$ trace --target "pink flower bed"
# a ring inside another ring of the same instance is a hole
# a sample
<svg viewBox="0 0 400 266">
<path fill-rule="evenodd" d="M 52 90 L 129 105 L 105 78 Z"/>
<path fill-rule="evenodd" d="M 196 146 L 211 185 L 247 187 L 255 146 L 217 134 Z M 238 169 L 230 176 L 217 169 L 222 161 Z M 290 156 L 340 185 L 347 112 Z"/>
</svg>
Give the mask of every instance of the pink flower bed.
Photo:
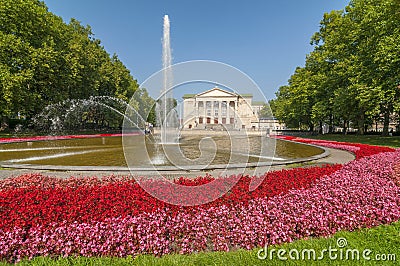
<svg viewBox="0 0 400 266">
<path fill-rule="evenodd" d="M 158 255 L 173 253 L 188 253 L 207 250 L 212 251 L 218 250 L 225 251 L 237 248 L 249 249 L 267 244 L 275 244 L 312 236 L 328 236 L 340 230 L 350 230 L 390 223 L 400 219 L 400 189 L 398 185 L 400 173 L 400 150 L 364 145 L 325 142 L 326 145 L 340 145 L 344 150 L 346 146 L 353 147 L 358 159 L 342 166 L 315 167 L 308 169 L 296 169 L 269 173 L 270 177 L 275 175 L 279 179 L 269 179 L 255 192 L 247 191 L 250 177 L 242 177 L 239 183 L 226 195 L 211 204 L 194 207 L 181 207 L 164 204 L 154 201 L 153 208 L 147 205 L 152 199 L 148 195 L 146 204 L 138 201 L 128 207 L 117 196 L 127 188 L 127 184 L 133 185 L 133 181 L 126 178 L 109 177 L 104 179 L 72 179 L 61 180 L 32 175 L 0 181 L 0 217 L 5 221 L 0 228 L 0 258 L 15 262 L 24 257 L 69 255 L 98 256 L 118 256 L 135 255 L 148 253 Z M 75 193 L 79 200 L 71 202 L 73 206 L 64 206 L 66 202 L 58 199 L 68 194 L 56 194 L 65 191 Z M 185 185 L 196 185 L 208 182 L 213 178 L 207 177 L 194 180 L 182 179 L 175 181 Z M 97 216 L 96 212 L 103 212 L 95 202 L 106 202 L 110 215 L 105 217 Z M 43 211 L 29 216 L 29 209 L 33 206 L 43 206 Z M 75 215 L 69 220 L 63 213 L 73 208 Z M 17 214 L 24 219 L 16 221 L 9 218 L 10 213 Z M 141 211 L 130 213 L 126 211 L 142 205 Z M 80 215 L 91 215 L 92 219 L 79 219 Z M 124 202 L 131 202 L 138 198 L 126 198 Z M 304 175 L 314 176 L 315 178 L 300 178 Z M 53 197 L 56 201 L 45 199 L 44 196 Z M 281 179 L 292 181 L 282 184 Z M 296 177 L 303 181 L 295 183 Z M 88 203 L 84 198 L 93 198 Z M 132 192 L 127 193 L 122 196 L 128 197 Z M 146 195 L 142 194 L 139 199 L 144 199 Z M 13 197 L 16 202 L 7 201 Z M 54 203 L 55 207 L 44 203 Z M 28 193 L 30 197 L 24 197 Z"/>
</svg>

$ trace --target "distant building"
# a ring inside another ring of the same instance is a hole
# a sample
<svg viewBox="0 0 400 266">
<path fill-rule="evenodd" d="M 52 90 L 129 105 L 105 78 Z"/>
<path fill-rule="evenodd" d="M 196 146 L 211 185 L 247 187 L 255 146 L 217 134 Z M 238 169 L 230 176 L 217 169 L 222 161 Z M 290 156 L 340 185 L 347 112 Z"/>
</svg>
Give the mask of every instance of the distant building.
<svg viewBox="0 0 400 266">
<path fill-rule="evenodd" d="M 262 123 L 258 115 L 265 103 L 263 102 L 253 102 L 253 96 L 250 94 L 240 94 L 242 95 L 215 87 L 216 88 L 197 94 L 185 94 L 183 97 L 183 127 L 187 129 L 191 129 L 195 128 L 200 129 L 216 129 L 224 127 L 228 129 L 257 129 L 262 128 L 261 123 L 263 127 L 265 123 Z M 270 128 L 278 127 L 274 125 Z"/>
<path fill-rule="evenodd" d="M 273 130 L 283 130 L 287 129 L 286 125 L 285 124 L 280 122 L 277 118 L 273 117 L 267 117 L 265 118 L 260 118 L 259 120 L 259 124 L 257 128 L 261 129 L 259 130 L 264 130 L 268 129 Z"/>
</svg>

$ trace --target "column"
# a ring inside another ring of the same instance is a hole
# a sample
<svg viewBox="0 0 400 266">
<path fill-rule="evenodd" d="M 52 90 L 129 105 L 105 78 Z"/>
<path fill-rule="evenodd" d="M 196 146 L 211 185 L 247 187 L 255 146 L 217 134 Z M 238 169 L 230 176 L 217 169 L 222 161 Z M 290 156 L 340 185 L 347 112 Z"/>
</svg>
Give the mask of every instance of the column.
<svg viewBox="0 0 400 266">
<path fill-rule="evenodd" d="M 214 101 L 211 101 L 211 113 L 210 120 L 211 124 L 214 124 Z"/>
<path fill-rule="evenodd" d="M 225 123 L 230 124 L 230 101 L 228 98 L 227 103 L 227 109 L 226 118 L 227 120 L 226 119 L 227 122 Z"/>
<path fill-rule="evenodd" d="M 235 100 L 235 128 L 241 128 L 240 118 L 239 113 L 239 101 L 237 97 Z"/>
<path fill-rule="evenodd" d="M 219 115 L 218 119 L 220 124 L 222 124 L 222 101 L 219 101 Z"/>
<path fill-rule="evenodd" d="M 203 105 L 204 109 L 203 107 L 204 111 L 203 109 L 204 116 L 203 121 L 205 121 L 204 124 L 206 124 L 206 120 L 207 114 L 206 116 L 207 112 L 207 101 L 203 101 Z"/>
<path fill-rule="evenodd" d="M 199 121 L 199 108 L 198 103 L 195 98 L 195 112 L 194 116 L 195 118 L 195 122 L 196 120 L 198 124 Z M 196 122 L 195 123 L 196 125 Z"/>
</svg>

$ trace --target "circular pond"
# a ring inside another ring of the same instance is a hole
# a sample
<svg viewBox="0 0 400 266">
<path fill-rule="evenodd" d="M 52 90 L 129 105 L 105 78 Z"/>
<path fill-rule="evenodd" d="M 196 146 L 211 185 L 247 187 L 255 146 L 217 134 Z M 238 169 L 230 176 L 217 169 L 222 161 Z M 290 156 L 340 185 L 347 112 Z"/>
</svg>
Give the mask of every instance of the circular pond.
<svg viewBox="0 0 400 266">
<path fill-rule="evenodd" d="M 206 165 L 210 167 L 214 165 L 267 163 L 276 164 L 281 164 L 295 161 L 300 158 L 312 158 L 324 153 L 323 149 L 313 146 L 278 140 L 273 140 L 275 149 L 270 155 L 261 151 L 267 138 L 262 136 L 232 136 L 228 138 L 224 136 L 213 136 L 209 137 L 188 135 L 181 138 L 177 145 L 161 145 L 151 137 L 140 135 L 126 137 L 128 145 L 123 144 L 122 137 L 109 137 L 55 140 L 9 143 L 0 145 L 0 163 L 2 167 L 50 169 L 66 169 L 70 168 L 82 170 L 84 166 L 89 170 L 100 167 L 104 170 L 108 168 L 117 169 L 127 169 L 126 154 L 129 154 L 129 158 L 135 167 L 146 169 L 146 167 L 166 168 L 178 165 Z"/>
</svg>

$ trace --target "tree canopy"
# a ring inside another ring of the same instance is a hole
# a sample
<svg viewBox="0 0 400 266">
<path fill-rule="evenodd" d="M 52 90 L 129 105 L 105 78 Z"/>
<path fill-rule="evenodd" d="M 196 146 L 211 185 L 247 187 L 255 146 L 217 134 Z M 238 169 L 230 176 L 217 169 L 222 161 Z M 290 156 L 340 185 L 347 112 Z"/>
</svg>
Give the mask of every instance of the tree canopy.
<svg viewBox="0 0 400 266">
<path fill-rule="evenodd" d="M 305 66 L 297 68 L 287 84 L 279 89 L 271 106 L 276 117 L 291 127 L 303 127 L 312 130 L 315 125 L 329 124 L 331 129 L 335 126 L 346 128 L 351 124 L 361 135 L 374 122 L 382 120 L 383 124 L 383 134 L 388 135 L 389 123 L 390 119 L 398 119 L 400 110 L 399 100 L 400 90 L 400 0 L 352 0 L 345 9 L 324 14 L 319 31 L 312 36 L 311 40 L 314 50 L 306 57 Z"/>
<path fill-rule="evenodd" d="M 90 26 L 83 26 L 79 21 L 72 19 L 67 25 L 61 18 L 50 12 L 44 3 L 38 0 L 0 0 L 0 117 L 3 121 L 17 115 L 25 117 L 28 121 L 41 112 L 45 106 L 73 99 L 86 99 L 92 96 L 105 96 L 114 97 L 127 102 L 139 88 L 137 81 L 133 78 L 129 71 L 119 59 L 117 55 L 110 56 L 106 51 L 99 40 L 94 37 Z M 144 92 L 140 92 L 145 96 L 140 103 L 147 108 L 153 106 L 153 100 Z"/>
</svg>

